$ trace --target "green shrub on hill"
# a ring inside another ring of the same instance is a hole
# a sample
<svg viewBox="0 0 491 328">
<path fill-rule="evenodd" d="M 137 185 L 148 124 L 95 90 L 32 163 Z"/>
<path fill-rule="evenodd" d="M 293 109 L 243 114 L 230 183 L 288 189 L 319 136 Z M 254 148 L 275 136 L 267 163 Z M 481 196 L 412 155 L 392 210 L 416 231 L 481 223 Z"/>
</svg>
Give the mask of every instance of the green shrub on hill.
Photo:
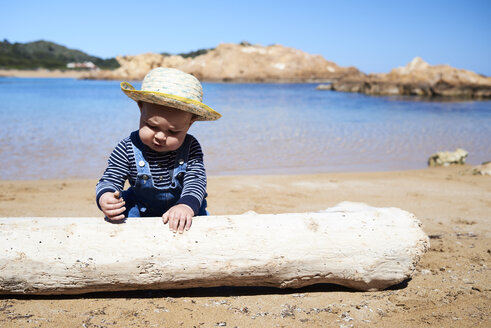
<svg viewBox="0 0 491 328">
<path fill-rule="evenodd" d="M 56 69 L 66 69 L 66 65 L 71 62 L 83 62 L 88 61 L 92 62 L 101 69 L 114 69 L 120 67 L 115 58 L 105 59 L 89 55 L 81 51 L 70 49 L 52 42 L 44 41 L 38 41 L 26 43 L 10 43 L 7 39 L 2 42 L 0 40 L 0 68 L 9 69 L 35 69 L 39 68 Z"/>
<path fill-rule="evenodd" d="M 207 49 L 199 49 L 197 50 L 184 53 L 179 53 L 176 55 L 181 56 L 184 58 L 194 58 L 201 55 L 208 53 L 210 51 L 216 49 L 214 48 L 209 48 Z M 164 56 L 170 56 L 173 54 L 166 52 L 161 52 L 160 54 Z"/>
<path fill-rule="evenodd" d="M 214 49 L 215 48 L 210 48 L 208 49 L 201 49 L 185 53 L 180 53 L 179 55 L 185 58 L 194 58 L 201 55 L 205 54 Z"/>
</svg>

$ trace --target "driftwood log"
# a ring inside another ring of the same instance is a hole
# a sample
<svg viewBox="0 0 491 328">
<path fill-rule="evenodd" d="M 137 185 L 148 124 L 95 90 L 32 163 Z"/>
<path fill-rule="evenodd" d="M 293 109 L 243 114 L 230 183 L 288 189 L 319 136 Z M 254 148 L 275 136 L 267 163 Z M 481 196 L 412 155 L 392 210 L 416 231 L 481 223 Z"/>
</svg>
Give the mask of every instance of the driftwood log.
<svg viewBox="0 0 491 328">
<path fill-rule="evenodd" d="M 429 241 L 415 216 L 398 208 L 375 208 L 362 204 L 345 202 L 320 213 L 262 215 L 254 214 L 200 217 L 195 218 L 191 230 L 182 234 L 174 234 L 157 218 L 128 219 L 125 224 L 110 224 L 99 218 L 0 218 L 0 294 L 76 294 L 100 291 L 111 291 L 226 286 L 273 286 L 282 288 L 297 287 L 320 283 L 333 283 L 359 290 L 380 290 L 410 278 L 420 258 L 429 246 Z"/>
</svg>

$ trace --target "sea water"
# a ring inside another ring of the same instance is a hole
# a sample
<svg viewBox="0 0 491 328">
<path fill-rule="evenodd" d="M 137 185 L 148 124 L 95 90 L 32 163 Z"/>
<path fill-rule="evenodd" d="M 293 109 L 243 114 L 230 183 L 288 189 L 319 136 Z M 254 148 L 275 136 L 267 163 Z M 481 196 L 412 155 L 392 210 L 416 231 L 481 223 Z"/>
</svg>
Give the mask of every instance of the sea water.
<svg viewBox="0 0 491 328">
<path fill-rule="evenodd" d="M 478 164 L 491 159 L 491 101 L 448 101 L 402 97 L 387 97 L 316 90 L 316 84 L 260 84 L 204 83 L 204 102 L 222 114 L 223 118 L 214 122 L 196 122 L 189 131 L 200 141 L 205 155 L 205 164 L 209 175 L 242 174 L 294 174 L 301 173 L 400 170 L 425 168 L 430 155 L 437 151 L 463 148 L 469 151 L 468 164 Z M 122 93 L 118 81 L 96 81 L 65 79 L 0 78 L 0 180 L 36 179 L 97 178 L 104 172 L 109 154 L 118 142 L 138 128 L 139 112 L 137 104 Z M 140 83 L 134 83 L 135 87 L 140 88 Z"/>
</svg>

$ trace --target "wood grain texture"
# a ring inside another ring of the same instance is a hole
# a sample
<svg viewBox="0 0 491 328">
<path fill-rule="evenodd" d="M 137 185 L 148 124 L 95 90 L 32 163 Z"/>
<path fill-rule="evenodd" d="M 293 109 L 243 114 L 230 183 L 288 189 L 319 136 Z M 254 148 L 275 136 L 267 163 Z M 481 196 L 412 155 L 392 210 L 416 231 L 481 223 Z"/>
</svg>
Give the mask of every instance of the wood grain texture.
<svg viewBox="0 0 491 328">
<path fill-rule="evenodd" d="M 364 204 L 344 202 L 321 213 L 296 213 L 263 215 L 253 214 L 222 216 L 195 217 L 191 230 L 182 234 L 174 234 L 157 218 L 128 219 L 125 224 L 110 224 L 99 218 L 0 218 L 0 294 L 76 294 L 100 291 L 112 291 L 227 286 L 271 286 L 283 288 L 294 288 L 320 283 L 333 283 L 360 290 L 380 290 L 410 278 L 418 262 L 429 246 L 429 240 L 414 215 L 397 208 L 374 208 Z"/>
</svg>

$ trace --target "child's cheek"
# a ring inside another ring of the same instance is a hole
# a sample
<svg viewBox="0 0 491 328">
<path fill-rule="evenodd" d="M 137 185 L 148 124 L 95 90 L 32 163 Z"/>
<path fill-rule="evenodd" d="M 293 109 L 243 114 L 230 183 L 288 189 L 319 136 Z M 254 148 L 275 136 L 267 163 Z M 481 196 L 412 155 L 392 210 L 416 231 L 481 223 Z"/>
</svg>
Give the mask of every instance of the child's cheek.
<svg viewBox="0 0 491 328">
<path fill-rule="evenodd" d="M 168 147 L 172 150 L 176 150 L 178 147 L 178 141 L 174 138 L 167 138 L 167 143 Z"/>
<path fill-rule="evenodd" d="M 140 139 L 145 143 L 152 141 L 152 136 L 153 134 L 151 130 L 147 127 L 141 127 L 139 133 Z"/>
<path fill-rule="evenodd" d="M 183 141 L 178 138 L 174 137 L 168 137 L 167 140 L 167 147 L 168 145 L 169 149 L 174 150 L 178 149 L 181 145 Z"/>
</svg>

